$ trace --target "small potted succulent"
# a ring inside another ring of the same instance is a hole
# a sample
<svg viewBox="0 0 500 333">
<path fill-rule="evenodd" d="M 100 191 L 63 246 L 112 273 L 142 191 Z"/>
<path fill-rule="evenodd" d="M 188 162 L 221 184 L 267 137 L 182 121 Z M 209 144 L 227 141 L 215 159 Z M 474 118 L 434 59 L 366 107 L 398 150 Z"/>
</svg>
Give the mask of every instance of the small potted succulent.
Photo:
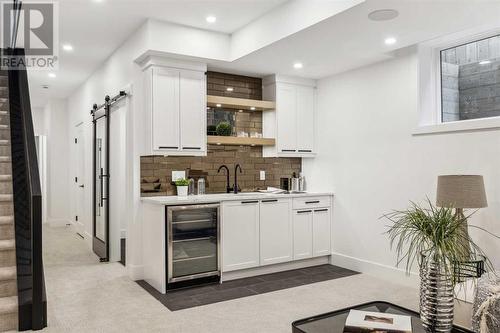
<svg viewBox="0 0 500 333">
<path fill-rule="evenodd" d="M 223 121 L 218 124 L 216 128 L 217 135 L 222 136 L 231 136 L 232 132 L 232 127 L 230 123 L 228 122 Z"/>
<path fill-rule="evenodd" d="M 186 197 L 188 196 L 188 192 L 189 180 L 184 178 L 174 181 L 177 189 L 177 195 L 180 197 Z"/>
</svg>

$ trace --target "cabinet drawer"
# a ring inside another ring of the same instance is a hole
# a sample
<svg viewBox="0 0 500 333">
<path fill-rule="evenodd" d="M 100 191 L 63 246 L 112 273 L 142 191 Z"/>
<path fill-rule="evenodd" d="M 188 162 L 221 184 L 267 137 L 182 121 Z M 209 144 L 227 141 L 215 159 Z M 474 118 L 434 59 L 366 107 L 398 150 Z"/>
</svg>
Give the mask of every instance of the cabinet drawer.
<svg viewBox="0 0 500 333">
<path fill-rule="evenodd" d="M 294 198 L 293 201 L 293 208 L 294 210 L 301 209 L 312 209 L 322 207 L 330 207 L 331 205 L 331 197 L 329 196 L 320 196 L 318 197 L 314 197 Z"/>
</svg>

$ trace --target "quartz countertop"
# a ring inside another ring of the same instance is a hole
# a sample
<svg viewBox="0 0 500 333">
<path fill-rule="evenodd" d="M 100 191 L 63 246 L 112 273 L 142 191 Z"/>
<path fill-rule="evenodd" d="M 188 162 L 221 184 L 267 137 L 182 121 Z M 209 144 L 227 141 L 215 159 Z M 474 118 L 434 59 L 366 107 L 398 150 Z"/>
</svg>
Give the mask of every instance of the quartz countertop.
<svg viewBox="0 0 500 333">
<path fill-rule="evenodd" d="M 141 198 L 141 202 L 145 203 L 163 205 L 178 205 L 204 203 L 213 203 L 227 201 L 235 201 L 258 200 L 274 199 L 293 198 L 307 197 L 328 196 L 333 196 L 333 193 L 317 193 L 313 192 L 301 193 L 278 194 L 255 192 L 245 192 L 236 194 L 231 193 L 196 195 L 191 195 L 187 197 L 169 196 L 145 197 Z"/>
</svg>

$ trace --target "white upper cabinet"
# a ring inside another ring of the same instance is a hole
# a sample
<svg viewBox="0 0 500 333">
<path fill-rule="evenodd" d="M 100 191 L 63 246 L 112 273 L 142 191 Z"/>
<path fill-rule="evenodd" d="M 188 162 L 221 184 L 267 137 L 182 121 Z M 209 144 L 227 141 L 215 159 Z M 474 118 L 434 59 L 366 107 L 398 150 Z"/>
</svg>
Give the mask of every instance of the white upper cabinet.
<svg viewBox="0 0 500 333">
<path fill-rule="evenodd" d="M 206 119 L 207 115 L 206 108 L 206 79 L 205 72 L 206 66 L 201 65 L 184 68 L 175 62 L 175 67 L 168 67 L 161 60 L 159 65 L 152 60 L 146 62 L 144 71 L 146 79 L 145 85 L 146 89 L 147 123 L 151 137 L 150 154 L 193 156 L 206 156 Z"/>
<path fill-rule="evenodd" d="M 205 73 L 196 71 L 181 70 L 180 73 L 180 107 L 181 141 L 181 149 L 184 151 L 200 151 L 202 152 L 206 150 L 206 104 L 206 78 Z"/>
<path fill-rule="evenodd" d="M 264 147 L 264 157 L 315 157 L 315 100 L 316 92 L 314 80 L 310 80 L 286 77 L 275 75 L 263 80 L 264 89 L 263 91 L 264 99 L 276 101 L 276 111 L 274 115 L 272 112 L 265 112 L 263 116 L 263 131 L 264 137 L 276 137 L 276 147 Z"/>
<path fill-rule="evenodd" d="M 152 95 L 152 132 L 153 150 L 178 150 L 180 146 L 179 117 L 179 74 L 178 70 L 174 70 L 161 68 L 156 68 L 152 70 L 152 86 L 153 90 Z"/>
</svg>

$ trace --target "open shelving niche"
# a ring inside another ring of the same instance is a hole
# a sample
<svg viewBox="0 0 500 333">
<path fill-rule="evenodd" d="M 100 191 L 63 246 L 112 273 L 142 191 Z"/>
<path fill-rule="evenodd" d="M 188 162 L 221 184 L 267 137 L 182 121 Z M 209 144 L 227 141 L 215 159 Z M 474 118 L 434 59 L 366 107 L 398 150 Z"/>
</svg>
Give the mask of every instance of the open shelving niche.
<svg viewBox="0 0 500 333">
<path fill-rule="evenodd" d="M 258 111 L 275 111 L 276 107 L 275 102 L 269 101 L 256 100 L 230 97 L 207 95 L 207 104 L 209 107 L 235 109 L 233 110 Z M 275 138 L 260 138 L 244 137 L 222 136 L 209 136 L 207 138 L 207 144 L 228 145 L 236 145 L 240 146 L 244 145 L 251 146 L 275 146 Z"/>
</svg>

